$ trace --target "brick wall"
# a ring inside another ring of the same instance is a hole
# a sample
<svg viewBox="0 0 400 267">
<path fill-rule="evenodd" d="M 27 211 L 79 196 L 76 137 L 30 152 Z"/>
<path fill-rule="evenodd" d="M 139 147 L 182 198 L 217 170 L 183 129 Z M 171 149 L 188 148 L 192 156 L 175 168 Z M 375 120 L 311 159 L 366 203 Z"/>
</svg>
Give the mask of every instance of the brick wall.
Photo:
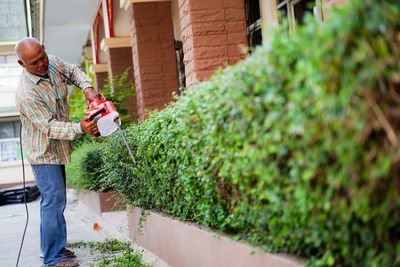
<svg viewBox="0 0 400 267">
<path fill-rule="evenodd" d="M 107 49 L 107 56 L 108 60 L 109 74 L 110 78 L 115 76 L 120 75 L 129 67 L 130 69 L 128 74 L 128 78 L 133 81 L 134 76 L 133 75 L 132 49 L 131 47 L 119 47 L 115 48 L 111 48 Z"/>
<path fill-rule="evenodd" d="M 332 5 L 339 5 L 344 4 L 350 0 L 323 0 L 324 5 L 325 4 Z"/>
<path fill-rule="evenodd" d="M 128 10 L 130 18 L 130 29 L 132 41 L 132 54 L 134 70 L 134 75 L 137 98 L 137 106 L 139 118 L 141 120 L 145 119 L 147 110 L 161 109 L 165 107 L 165 104 L 173 100 L 172 92 L 178 92 L 178 83 L 173 33 L 170 2 L 151 2 L 147 3 L 132 3 Z"/>
<path fill-rule="evenodd" d="M 95 86 L 98 91 L 99 91 L 103 90 L 105 82 L 105 79 L 108 78 L 108 72 L 96 72 L 94 76 L 95 76 Z"/>
<path fill-rule="evenodd" d="M 133 66 L 132 57 L 132 47 L 118 47 L 116 48 L 108 48 L 107 50 L 108 66 L 109 72 L 108 72 L 110 80 L 119 76 L 125 72 L 129 67 L 127 81 L 134 82 Z M 127 109 L 132 114 L 132 119 L 137 118 L 137 108 L 136 97 L 131 97 L 126 104 Z"/>
<path fill-rule="evenodd" d="M 349 1 L 351 0 L 323 0 L 323 8 L 324 18 L 325 20 L 329 20 L 330 18 L 330 7 L 336 6 L 340 6 L 343 5 Z"/>
<path fill-rule="evenodd" d="M 184 53 L 184 57 L 186 80 L 186 84 L 189 89 L 196 84 L 196 80 L 200 81 L 209 78 L 217 69 L 225 64 L 233 64 L 247 56 L 240 51 L 239 45 L 247 45 L 246 27 L 244 5 L 244 0 L 205 0 L 201 1 L 195 0 L 178 0 L 180 12 L 180 20 L 182 31 L 182 38 Z"/>
</svg>

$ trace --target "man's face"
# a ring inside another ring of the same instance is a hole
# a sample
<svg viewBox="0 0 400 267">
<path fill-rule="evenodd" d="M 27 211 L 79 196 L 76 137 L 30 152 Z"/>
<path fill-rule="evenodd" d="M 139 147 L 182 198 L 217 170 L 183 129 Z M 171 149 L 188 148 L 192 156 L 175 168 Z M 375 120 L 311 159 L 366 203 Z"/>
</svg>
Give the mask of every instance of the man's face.
<svg viewBox="0 0 400 267">
<path fill-rule="evenodd" d="M 48 58 L 43 46 L 37 45 L 34 46 L 24 51 L 20 61 L 18 61 L 20 65 L 24 67 L 28 72 L 41 76 L 45 76 L 48 72 L 49 64 Z"/>
</svg>

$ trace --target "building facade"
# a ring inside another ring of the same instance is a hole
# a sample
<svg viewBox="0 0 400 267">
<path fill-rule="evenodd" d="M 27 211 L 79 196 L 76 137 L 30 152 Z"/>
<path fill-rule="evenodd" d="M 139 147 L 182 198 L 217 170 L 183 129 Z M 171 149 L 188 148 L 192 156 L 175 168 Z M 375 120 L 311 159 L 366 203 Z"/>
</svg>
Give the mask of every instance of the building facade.
<svg viewBox="0 0 400 267">
<path fill-rule="evenodd" d="M 179 94 L 184 88 L 191 90 L 200 81 L 207 79 L 219 68 L 234 64 L 247 56 L 246 47 L 254 47 L 262 44 L 262 40 L 268 37 L 269 26 L 287 22 L 291 31 L 302 22 L 308 12 L 321 21 L 326 20 L 329 6 L 343 4 L 346 0 L 157 0 L 99 0 L 88 36 L 87 45 L 84 50 L 86 60 L 90 61 L 91 71 L 94 76 L 97 89 L 102 90 L 105 78 L 112 78 L 129 69 L 129 79 L 135 83 L 136 95 L 129 104 L 129 108 L 139 120 L 145 119 L 148 110 L 161 109 L 173 99 L 173 93 Z"/>
<path fill-rule="evenodd" d="M 321 21 L 329 19 L 329 7 L 343 4 L 349 0 L 157 0 L 98 0 L 83 49 L 84 59 L 94 78 L 96 87 L 100 92 L 107 81 L 128 70 L 128 80 L 135 83 L 136 94 L 127 104 L 132 116 L 141 120 L 146 118 L 148 111 L 162 109 L 173 100 L 173 94 L 179 94 L 184 90 L 194 90 L 197 83 L 209 78 L 219 68 L 234 64 L 248 55 L 252 50 L 247 48 L 262 45 L 263 39 L 268 38 L 268 29 L 273 25 L 286 23 L 291 31 L 295 30 L 297 25 L 301 24 L 305 15 L 309 13 Z M 44 42 L 43 17 L 44 1 L 26 1 L 0 0 L 1 11 L 0 22 L 0 188 L 22 182 L 21 157 L 19 150 L 19 115 L 14 102 L 14 96 L 21 68 L 18 64 L 14 49 L 16 41 L 26 36 L 33 36 Z M 28 181 L 34 181 L 30 167 L 26 168 Z"/>
<path fill-rule="evenodd" d="M 15 104 L 15 94 L 22 69 L 18 64 L 14 49 L 16 42 L 20 39 L 28 35 L 28 27 L 26 21 L 26 15 L 24 3 L 20 1 L 6 0 L 0 0 L 0 95 L 0 189 L 22 183 L 22 176 L 20 144 L 20 126 L 19 113 Z M 33 175 L 29 165 L 25 160 L 26 177 L 28 182 L 34 181 Z"/>
</svg>

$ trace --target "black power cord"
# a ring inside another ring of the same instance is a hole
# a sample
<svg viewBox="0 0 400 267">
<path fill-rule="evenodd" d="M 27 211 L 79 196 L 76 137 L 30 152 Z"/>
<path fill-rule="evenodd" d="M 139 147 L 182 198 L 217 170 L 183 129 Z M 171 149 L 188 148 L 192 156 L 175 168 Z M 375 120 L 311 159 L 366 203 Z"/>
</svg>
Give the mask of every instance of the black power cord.
<svg viewBox="0 0 400 267">
<path fill-rule="evenodd" d="M 16 267 L 18 267 L 19 262 L 22 249 L 26 232 L 29 220 L 29 215 L 26 196 L 25 188 L 26 190 L 25 175 L 24 160 L 23 156 L 22 143 L 22 137 L 21 139 L 22 133 L 22 122 L 20 122 L 20 137 L 19 135 L 20 143 L 20 148 L 22 164 L 23 178 L 23 185 L 24 201 L 26 213 L 26 221 L 24 230 L 22 238 L 18 255 L 16 265 Z"/>
</svg>

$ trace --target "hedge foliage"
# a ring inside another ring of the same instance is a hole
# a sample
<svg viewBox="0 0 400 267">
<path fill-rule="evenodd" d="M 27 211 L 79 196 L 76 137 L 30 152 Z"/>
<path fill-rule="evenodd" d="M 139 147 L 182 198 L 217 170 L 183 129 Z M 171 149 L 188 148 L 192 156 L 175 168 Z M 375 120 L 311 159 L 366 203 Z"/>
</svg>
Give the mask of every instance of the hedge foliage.
<svg viewBox="0 0 400 267">
<path fill-rule="evenodd" d="M 278 31 L 268 40 L 266 47 L 257 49 L 246 60 L 222 70 L 216 75 L 192 89 L 162 111 L 153 113 L 142 124 L 130 127 L 125 132 L 139 166 L 134 166 L 118 133 L 112 135 L 102 149 L 104 166 L 102 170 L 104 181 L 132 203 L 145 209 L 155 209 L 184 220 L 190 220 L 234 235 L 271 251 L 299 255 L 308 259 L 308 264 L 315 266 L 387 266 L 400 265 L 400 201 L 399 197 L 400 177 L 399 133 L 400 129 L 400 1 L 354 0 L 340 11 L 332 11 L 329 22 L 319 25 L 308 18 L 308 23 L 293 33 Z"/>
<path fill-rule="evenodd" d="M 66 166 L 66 175 L 67 183 L 71 186 L 78 190 L 89 190 L 93 191 L 100 192 L 108 191 L 109 188 L 104 184 L 102 177 L 102 172 L 103 162 L 102 155 L 101 143 L 93 142 L 87 140 L 78 147 L 78 148 L 73 151 L 71 158 L 71 163 Z"/>
<path fill-rule="evenodd" d="M 92 190 L 98 192 L 102 192 L 111 190 L 102 181 L 102 171 L 101 144 L 104 140 L 100 138 L 96 138 L 89 135 L 82 136 L 84 137 L 73 141 L 73 146 L 76 150 L 72 155 L 71 164 L 66 166 L 66 173 L 67 183 L 78 190 Z M 107 100 L 112 102 L 119 113 L 122 123 L 122 127 L 126 127 L 131 124 L 134 120 L 132 120 L 126 104 L 129 100 L 129 98 L 135 95 L 135 89 L 133 83 L 128 80 L 129 67 L 126 71 L 110 80 L 106 78 L 102 93 Z M 71 97 L 69 104 L 69 108 L 70 120 L 76 122 L 80 122 L 87 112 L 85 108 L 86 102 L 84 95 L 79 88 L 74 87 L 74 92 Z"/>
</svg>

